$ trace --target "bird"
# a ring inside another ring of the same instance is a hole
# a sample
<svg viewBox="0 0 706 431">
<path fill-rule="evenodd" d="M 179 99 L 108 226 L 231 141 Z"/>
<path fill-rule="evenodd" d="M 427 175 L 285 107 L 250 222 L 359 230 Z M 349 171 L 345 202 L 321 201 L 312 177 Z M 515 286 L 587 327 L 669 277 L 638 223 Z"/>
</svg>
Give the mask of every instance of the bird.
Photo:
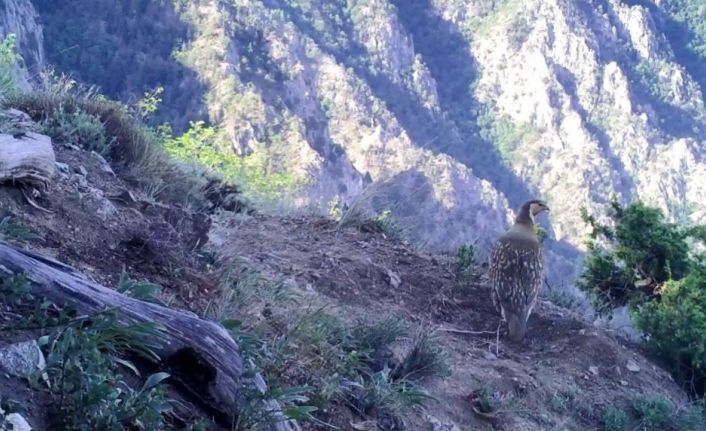
<svg viewBox="0 0 706 431">
<path fill-rule="evenodd" d="M 508 335 L 511 340 L 519 343 L 523 342 L 527 329 L 527 323 L 537 299 L 542 283 L 544 260 L 540 241 L 536 234 L 535 227 L 536 217 L 543 212 L 549 212 L 549 208 L 543 200 L 533 199 L 524 203 L 516 214 L 514 223 L 496 242 L 491 253 L 489 267 L 489 276 L 492 287 L 492 300 L 494 306 L 508 326 Z"/>
</svg>

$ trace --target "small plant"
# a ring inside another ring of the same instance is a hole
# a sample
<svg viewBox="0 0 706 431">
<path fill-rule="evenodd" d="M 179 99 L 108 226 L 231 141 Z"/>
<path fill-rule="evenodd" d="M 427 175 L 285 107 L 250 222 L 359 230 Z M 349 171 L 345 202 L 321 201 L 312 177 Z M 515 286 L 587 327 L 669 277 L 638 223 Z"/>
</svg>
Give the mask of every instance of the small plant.
<svg viewBox="0 0 706 431">
<path fill-rule="evenodd" d="M 475 412 L 481 415 L 490 416 L 497 412 L 500 406 L 495 394 L 494 389 L 488 385 L 483 385 L 472 393 L 471 398 L 472 405 Z"/>
<path fill-rule="evenodd" d="M 102 155 L 107 156 L 110 152 L 110 146 L 105 133 L 105 126 L 97 116 L 81 111 L 68 112 L 61 108 L 54 111 L 41 121 L 43 132 L 58 141 L 76 144 L 84 148 L 98 152 Z"/>
<path fill-rule="evenodd" d="M 672 420 L 673 405 L 665 399 L 658 397 L 637 396 L 632 399 L 631 403 L 634 410 L 643 427 L 649 430 L 660 430 L 666 428 Z"/>
<path fill-rule="evenodd" d="M 420 332 L 415 341 L 412 348 L 394 370 L 393 376 L 398 379 L 417 381 L 425 378 L 442 377 L 447 377 L 450 373 L 446 352 L 434 343 L 433 336 L 427 332 Z"/>
<path fill-rule="evenodd" d="M 474 245 L 470 244 L 466 245 L 462 245 L 457 249 L 456 256 L 456 271 L 458 279 L 465 279 L 470 276 L 475 265 L 476 261 L 476 251 Z"/>
<path fill-rule="evenodd" d="M 46 370 L 49 380 L 49 390 L 55 400 L 51 415 L 55 425 L 67 430 L 85 430 L 89 429 L 118 430 L 134 427 L 157 429 L 162 427 L 162 414 L 171 410 L 171 404 L 161 383 L 170 376 L 164 372 L 149 375 L 140 389 L 134 389 L 126 383 L 121 369 L 140 375 L 135 366 L 124 358 L 131 353 L 154 360 L 157 356 L 153 353 L 149 338 L 159 329 L 153 325 L 140 325 L 124 326 L 119 324 L 113 315 L 106 313 L 97 316 L 75 320 L 55 334 L 43 337 L 39 342 L 48 349 Z"/>
<path fill-rule="evenodd" d="M 123 271 L 118 282 L 117 290 L 118 292 L 146 302 L 161 304 L 159 298 L 161 291 L 161 285 L 156 284 L 145 281 L 139 281 L 131 279 L 125 271 Z"/>
<path fill-rule="evenodd" d="M 394 220 L 391 211 L 385 210 L 380 214 L 364 222 L 361 229 L 382 233 L 387 238 L 392 240 L 399 241 L 404 238 L 403 230 Z"/>
<path fill-rule="evenodd" d="M 37 238 L 37 235 L 33 234 L 31 230 L 19 223 L 13 221 L 11 217 L 8 216 L 0 219 L 0 241 L 15 240 L 22 241 L 34 238 Z"/>
<path fill-rule="evenodd" d="M 630 422 L 628 415 L 621 409 L 614 406 L 608 406 L 603 413 L 601 422 L 602 422 L 604 431 L 623 431 L 627 430 Z"/>
<path fill-rule="evenodd" d="M 4 40 L 0 40 L 0 100 L 17 92 L 17 84 L 15 78 L 15 69 L 21 58 L 16 50 L 16 34 L 8 34 Z"/>
</svg>

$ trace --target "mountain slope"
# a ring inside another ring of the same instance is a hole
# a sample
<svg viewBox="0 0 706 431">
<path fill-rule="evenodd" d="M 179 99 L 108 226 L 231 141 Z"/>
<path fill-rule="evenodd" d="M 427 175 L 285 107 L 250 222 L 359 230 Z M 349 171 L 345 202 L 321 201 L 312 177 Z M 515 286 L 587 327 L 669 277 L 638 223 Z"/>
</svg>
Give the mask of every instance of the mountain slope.
<svg viewBox="0 0 706 431">
<path fill-rule="evenodd" d="M 578 256 L 586 230 L 579 216 L 581 206 L 600 213 L 613 195 L 624 201 L 639 198 L 664 209 L 674 220 L 703 222 L 706 172 L 703 145 L 705 114 L 699 76 L 691 77 L 701 64 L 685 37 L 677 37 L 673 18 L 679 2 L 624 2 L 617 0 L 503 0 L 498 2 L 437 0 L 206 0 L 160 4 L 147 1 L 120 2 L 124 19 L 107 26 L 102 8 L 84 1 L 52 2 L 34 0 L 50 35 L 46 42 L 50 60 L 63 70 L 100 85 L 113 96 L 135 97 L 159 84 L 165 85 L 164 110 L 183 129 L 186 118 L 207 118 L 219 127 L 221 148 L 242 155 L 257 153 L 264 173 L 289 172 L 296 186 L 282 194 L 292 207 L 307 207 L 323 213 L 342 203 L 362 208 L 369 214 L 390 210 L 408 229 L 412 239 L 430 249 L 446 249 L 475 240 L 486 246 L 508 223 L 508 210 L 535 194 L 547 198 L 552 209 L 550 244 L 554 280 L 570 276 L 572 263 Z M 105 50 L 89 50 L 105 40 L 120 48 L 108 65 Z M 66 33 L 60 25 L 64 16 L 71 16 L 74 24 Z M 64 50 L 75 46 L 82 57 L 74 61 Z M 166 73 L 147 73 L 156 64 Z M 156 36 L 146 38 L 141 28 Z"/>
</svg>

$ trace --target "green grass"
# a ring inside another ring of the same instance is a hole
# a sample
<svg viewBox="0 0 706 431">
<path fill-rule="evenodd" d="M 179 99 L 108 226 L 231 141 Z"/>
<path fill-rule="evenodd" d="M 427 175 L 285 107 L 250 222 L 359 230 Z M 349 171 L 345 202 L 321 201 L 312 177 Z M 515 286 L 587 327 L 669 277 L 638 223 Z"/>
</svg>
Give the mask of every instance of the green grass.
<svg viewBox="0 0 706 431">
<path fill-rule="evenodd" d="M 410 337 L 410 328 L 394 316 L 384 318 L 360 317 L 347 322 L 335 316 L 341 312 L 308 303 L 293 293 L 290 285 L 277 281 L 270 281 L 257 272 L 245 269 L 235 269 L 232 276 L 226 279 L 223 295 L 208 311 L 210 315 L 223 319 L 241 348 L 246 361 L 251 361 L 255 370 L 262 372 L 273 394 L 304 390 L 302 399 L 284 401 L 285 409 L 303 409 L 307 411 L 304 420 L 316 422 L 326 419 L 322 411 L 329 411 L 337 405 L 344 405 L 365 416 L 388 414 L 394 417 L 411 408 L 425 403 L 430 398 L 420 384 L 427 379 L 442 378 L 448 375 L 445 352 L 439 347 L 432 335 L 420 332 Z M 402 355 L 395 360 L 392 346 L 406 346 Z M 223 263 L 233 268 L 233 263 Z"/>
</svg>

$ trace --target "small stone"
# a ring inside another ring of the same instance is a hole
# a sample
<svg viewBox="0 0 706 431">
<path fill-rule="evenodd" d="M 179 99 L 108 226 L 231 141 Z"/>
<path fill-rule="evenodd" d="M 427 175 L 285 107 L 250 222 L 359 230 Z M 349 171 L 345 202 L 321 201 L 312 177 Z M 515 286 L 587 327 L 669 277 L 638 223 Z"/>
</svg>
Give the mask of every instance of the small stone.
<svg viewBox="0 0 706 431">
<path fill-rule="evenodd" d="M 394 289 L 398 289 L 401 284 L 401 279 L 399 275 L 390 270 L 387 270 L 387 274 L 389 278 L 389 280 L 390 286 Z"/>
<path fill-rule="evenodd" d="M 491 352 L 487 351 L 484 351 L 483 354 L 483 358 L 487 360 L 497 360 L 497 356 Z"/>
<path fill-rule="evenodd" d="M 597 376 L 599 374 L 599 370 L 598 367 L 594 366 L 590 366 L 589 368 L 589 372 L 592 374 Z"/>
<path fill-rule="evenodd" d="M 70 170 L 70 168 L 68 164 L 60 162 L 57 162 L 55 163 L 57 168 L 60 172 L 65 174 L 69 174 Z"/>
<path fill-rule="evenodd" d="M 113 176 L 115 176 L 115 174 L 112 168 L 108 162 L 103 156 L 98 153 L 94 151 L 91 151 L 91 154 L 98 160 L 100 167 L 100 169 L 104 172 Z"/>
<path fill-rule="evenodd" d="M 632 360 L 628 360 L 626 367 L 629 371 L 634 372 L 639 372 L 640 370 L 640 368 L 638 364 Z"/>
<path fill-rule="evenodd" d="M 585 329 L 581 329 L 579 332 L 580 335 L 584 335 L 586 334 L 586 330 Z"/>
<path fill-rule="evenodd" d="M 28 422 L 26 421 L 24 417 L 17 413 L 11 413 L 4 418 L 4 425 L 9 425 L 8 428 L 3 427 L 3 429 L 7 429 L 13 431 L 31 431 L 32 429 Z"/>
<path fill-rule="evenodd" d="M 628 382 L 624 380 L 620 380 L 620 384 L 623 386 L 628 386 Z"/>
<path fill-rule="evenodd" d="M 88 176 L 88 172 L 86 168 L 82 165 L 80 165 L 76 168 L 76 172 L 81 175 L 85 177 Z"/>
<path fill-rule="evenodd" d="M 46 366 L 45 358 L 36 341 L 30 341 L 13 344 L 3 347 L 0 351 L 0 367 L 7 373 L 15 377 L 28 378 L 38 371 L 42 371 Z"/>
<path fill-rule="evenodd" d="M 85 176 L 78 174 L 73 174 L 70 179 L 70 182 L 76 185 L 80 188 L 83 189 L 87 189 L 88 187 L 88 182 Z"/>
</svg>

